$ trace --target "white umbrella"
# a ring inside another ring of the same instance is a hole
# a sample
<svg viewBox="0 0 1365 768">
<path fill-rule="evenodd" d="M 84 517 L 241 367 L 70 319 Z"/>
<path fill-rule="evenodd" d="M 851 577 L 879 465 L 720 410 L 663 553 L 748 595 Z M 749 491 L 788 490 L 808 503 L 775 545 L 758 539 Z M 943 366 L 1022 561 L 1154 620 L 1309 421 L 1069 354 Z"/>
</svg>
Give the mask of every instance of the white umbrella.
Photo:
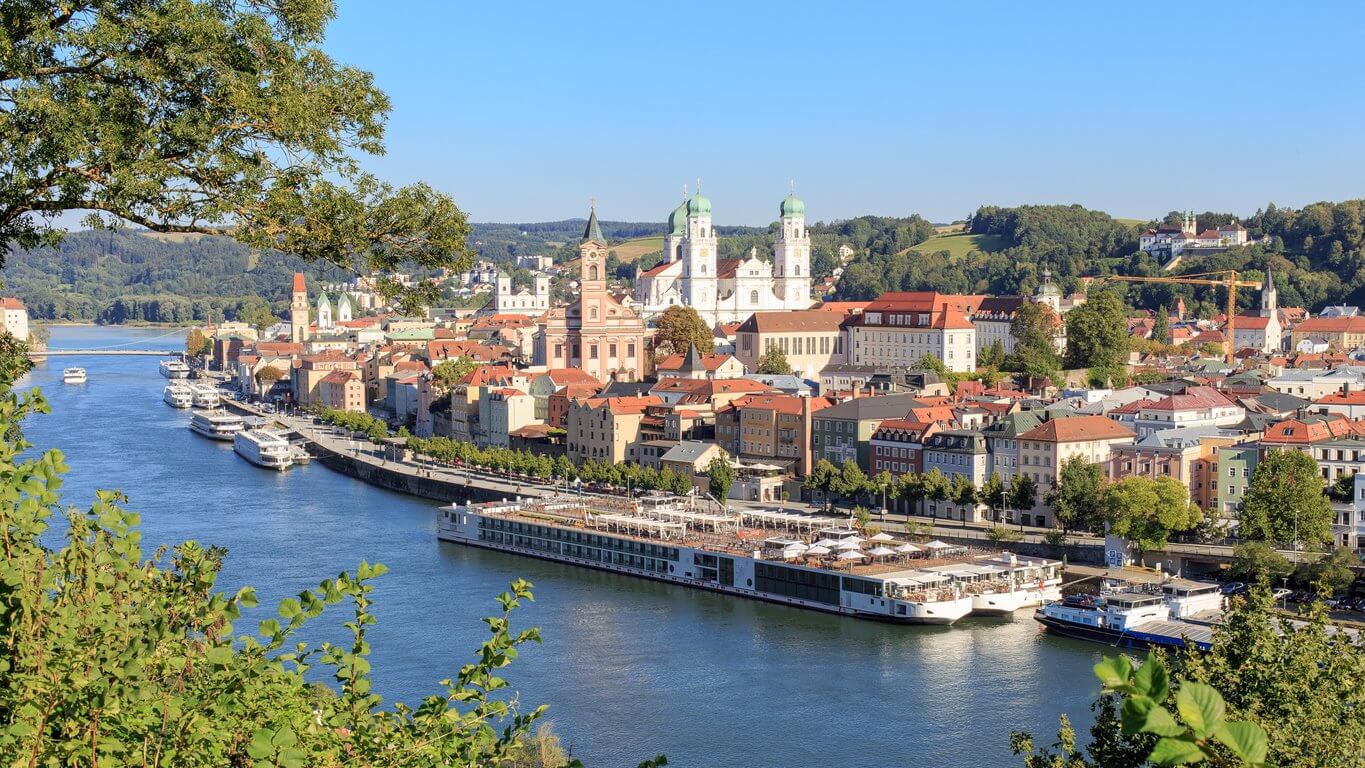
<svg viewBox="0 0 1365 768">
<path fill-rule="evenodd" d="M 882 546 L 871 549 L 867 554 L 876 557 L 883 557 L 895 554 L 895 551 L 889 548 Z"/>
<path fill-rule="evenodd" d="M 867 556 L 859 551 L 853 551 L 849 550 L 841 553 L 837 558 L 841 560 L 855 560 L 862 559 Z"/>
<path fill-rule="evenodd" d="M 889 541 L 893 541 L 894 537 L 884 532 L 880 532 L 870 537 L 870 540 L 875 541 L 884 542 Z"/>
<path fill-rule="evenodd" d="M 854 542 L 860 544 L 867 540 L 854 535 L 843 538 L 839 541 L 844 542 Z"/>
<path fill-rule="evenodd" d="M 830 554 L 831 550 L 829 548 L 816 544 L 818 545 L 813 546 L 806 550 L 806 555 L 825 555 Z"/>
<path fill-rule="evenodd" d="M 833 547 L 837 545 L 838 541 L 828 538 L 822 538 L 814 543 L 814 546 L 825 547 Z"/>
<path fill-rule="evenodd" d="M 793 542 L 785 545 L 784 549 L 789 550 L 805 551 L 810 546 L 802 542 Z"/>
<path fill-rule="evenodd" d="M 846 539 L 836 544 L 836 549 L 843 550 L 848 550 L 848 551 L 860 549 L 861 542 L 850 539 Z"/>
<path fill-rule="evenodd" d="M 899 553 L 913 553 L 922 551 L 921 548 L 909 543 L 905 543 L 895 548 L 895 551 Z"/>
<path fill-rule="evenodd" d="M 939 550 L 952 548 L 953 546 L 939 540 L 932 540 L 924 545 L 925 548 L 933 550 Z"/>
</svg>

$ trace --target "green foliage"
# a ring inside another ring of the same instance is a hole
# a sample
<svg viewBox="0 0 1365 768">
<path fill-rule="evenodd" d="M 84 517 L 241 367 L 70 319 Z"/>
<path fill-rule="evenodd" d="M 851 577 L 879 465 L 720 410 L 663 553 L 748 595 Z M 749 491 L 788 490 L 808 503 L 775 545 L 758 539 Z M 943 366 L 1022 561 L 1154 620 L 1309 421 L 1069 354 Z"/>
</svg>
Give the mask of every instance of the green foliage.
<svg viewBox="0 0 1365 768">
<path fill-rule="evenodd" d="M 1171 344 L 1171 334 L 1170 315 L 1168 310 L 1164 304 L 1158 307 L 1155 314 L 1153 328 L 1151 334 L 1151 340 L 1160 344 Z"/>
<path fill-rule="evenodd" d="M 995 339 L 983 350 L 978 361 L 981 366 L 990 368 L 999 369 L 1006 364 L 1006 355 L 1004 346 L 999 339 Z"/>
<path fill-rule="evenodd" d="M 710 486 L 712 496 L 723 504 L 729 496 L 730 490 L 735 480 L 735 472 L 727 457 L 723 453 L 713 458 L 709 464 L 706 471 Z"/>
<path fill-rule="evenodd" d="M 655 334 L 655 350 L 657 355 L 686 354 L 691 346 L 695 346 L 700 353 L 707 354 L 714 352 L 714 335 L 695 309 L 689 306 L 675 305 L 670 307 L 659 317 Z"/>
<path fill-rule="evenodd" d="M 367 413 L 355 412 L 327 408 L 317 409 L 317 417 L 324 422 L 344 429 L 354 433 L 364 433 L 373 443 L 380 443 L 390 435 L 387 423 L 383 420 L 372 416 Z"/>
<path fill-rule="evenodd" d="M 395 189 L 362 172 L 352 153 L 380 154 L 389 101 L 366 72 L 338 65 L 321 50 L 325 27 L 336 11 L 332 0 L 302 0 L 281 4 L 159 0 L 135 5 L 103 3 L 55 10 L 42 3 L 12 8 L 2 33 L 6 60 L 0 82 L 7 108 L 0 119 L 0 140 L 8 173 L 7 195 L 0 207 L 0 242 L 27 248 L 61 239 L 53 220 L 70 211 L 90 211 L 92 224 L 113 225 L 129 222 L 162 232 L 227 233 L 253 247 L 272 248 L 349 269 L 388 272 L 408 261 L 427 268 L 462 266 L 468 259 L 468 224 L 452 200 L 421 184 Z M 401 291 L 394 283 L 388 289 L 406 305 L 423 303 L 429 285 Z"/>
<path fill-rule="evenodd" d="M 1271 451 L 1256 467 L 1252 474 L 1251 482 L 1244 496 L 1238 531 L 1242 538 L 1283 544 L 1300 543 L 1311 547 L 1330 542 L 1332 535 L 1331 527 L 1334 517 L 1330 503 L 1323 493 L 1323 484 L 1316 461 L 1309 455 L 1296 451 Z"/>
<path fill-rule="evenodd" d="M 865 530 L 870 522 L 871 518 L 869 510 L 861 505 L 857 505 L 852 511 L 855 527 L 861 530 Z"/>
<path fill-rule="evenodd" d="M 1074 456 L 1067 459 L 1063 464 L 1054 488 L 1047 494 L 1047 503 L 1053 507 L 1056 520 L 1063 532 L 1077 530 L 1095 532 L 1102 531 L 1104 516 L 1103 496 L 1104 492 L 1104 479 L 1100 465 L 1094 464 L 1079 456 Z"/>
<path fill-rule="evenodd" d="M 277 381 L 284 377 L 284 373 L 278 368 L 274 366 L 268 365 L 258 370 L 255 375 L 255 379 L 262 385 L 267 387 Z"/>
<path fill-rule="evenodd" d="M 1140 550 L 1148 551 L 1164 547 L 1171 533 L 1190 530 L 1204 518 L 1200 509 L 1190 501 L 1188 488 L 1172 477 L 1165 476 L 1154 479 L 1134 474 L 1106 487 L 1103 496 L 1104 517 L 1112 533 L 1130 539 Z"/>
<path fill-rule="evenodd" d="M 989 539 L 992 543 L 997 544 L 1012 542 L 1016 542 L 1022 540 L 1023 534 L 1015 528 L 1002 525 L 992 525 L 988 532 Z"/>
<path fill-rule="evenodd" d="M 756 373 L 768 375 L 790 375 L 793 371 L 785 354 L 780 347 L 773 345 L 763 354 L 758 363 Z"/>
<path fill-rule="evenodd" d="M 1287 558 L 1279 553 L 1267 543 L 1253 541 L 1240 543 L 1234 549 L 1234 558 L 1229 570 L 1229 574 L 1248 583 L 1257 583 L 1274 584 L 1294 571 L 1294 566 Z"/>
<path fill-rule="evenodd" d="M 1019 472 L 1010 481 L 1007 493 L 1008 497 L 1008 506 L 1020 514 L 1033 508 L 1036 503 L 1037 495 L 1037 484 L 1026 474 Z"/>
<path fill-rule="evenodd" d="M 462 355 L 458 358 L 443 360 L 432 367 L 432 383 L 439 389 L 443 391 L 449 391 L 463 378 L 478 367 L 477 363 L 466 355 Z"/>
<path fill-rule="evenodd" d="M 1302 563 L 1295 569 L 1294 578 L 1297 583 L 1306 588 L 1322 587 L 1328 594 L 1343 593 L 1350 588 L 1355 579 L 1355 573 L 1352 568 L 1361 564 L 1361 560 L 1350 550 L 1344 547 L 1333 548 L 1325 557 L 1315 561 Z"/>
<path fill-rule="evenodd" d="M 1008 369 L 1018 371 L 1035 378 L 1054 378 L 1060 369 L 1060 363 L 1054 344 L 1058 330 L 1058 318 L 1049 306 L 1034 302 L 1023 302 L 1011 323 L 1011 334 L 1015 341 L 1014 351 L 1004 362 Z"/>
<path fill-rule="evenodd" d="M 211 354 L 212 350 L 212 340 L 205 335 L 200 328 L 193 328 L 187 333 L 185 345 L 185 354 L 191 357 L 196 357 Z"/>
<path fill-rule="evenodd" d="M 1131 336 L 1127 333 L 1126 312 L 1123 301 L 1115 291 L 1102 291 L 1091 296 L 1085 303 L 1069 312 L 1066 317 L 1067 339 L 1067 365 L 1072 368 L 1102 368 L 1110 375 L 1125 365 Z"/>
</svg>

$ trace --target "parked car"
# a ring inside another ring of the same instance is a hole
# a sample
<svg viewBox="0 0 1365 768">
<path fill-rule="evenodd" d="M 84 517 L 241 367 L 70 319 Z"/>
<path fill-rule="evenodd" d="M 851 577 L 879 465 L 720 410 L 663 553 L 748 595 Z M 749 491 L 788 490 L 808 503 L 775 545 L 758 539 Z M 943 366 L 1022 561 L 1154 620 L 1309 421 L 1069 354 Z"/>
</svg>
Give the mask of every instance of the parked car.
<svg viewBox="0 0 1365 768">
<path fill-rule="evenodd" d="M 1273 590 L 1272 595 L 1272 599 L 1278 601 L 1288 598 L 1293 594 L 1290 590 L 1282 588 Z"/>
<path fill-rule="evenodd" d="M 1248 586 L 1244 582 L 1235 581 L 1223 584 L 1221 589 L 1224 596 L 1230 596 L 1242 594 L 1248 591 Z"/>
</svg>

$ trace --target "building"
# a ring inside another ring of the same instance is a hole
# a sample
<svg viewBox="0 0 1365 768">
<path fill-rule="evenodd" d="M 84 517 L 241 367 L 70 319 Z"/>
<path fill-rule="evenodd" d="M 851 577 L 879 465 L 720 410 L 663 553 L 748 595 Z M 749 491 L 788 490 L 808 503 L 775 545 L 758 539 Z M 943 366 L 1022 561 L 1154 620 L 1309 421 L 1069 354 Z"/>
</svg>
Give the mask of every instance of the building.
<svg viewBox="0 0 1365 768">
<path fill-rule="evenodd" d="M 1204 469 L 1205 462 L 1214 460 L 1218 448 L 1232 445 L 1240 439 L 1234 433 L 1211 426 L 1195 426 L 1169 429 L 1154 432 L 1130 444 L 1119 443 L 1111 446 L 1111 458 L 1106 474 L 1115 480 L 1134 475 L 1152 478 L 1173 477 L 1189 488 L 1193 499 L 1204 509 L 1209 509 L 1213 495 L 1208 474 Z"/>
<path fill-rule="evenodd" d="M 356 370 L 334 370 L 320 378 L 317 385 L 317 403 L 326 408 L 349 412 L 362 413 L 366 412 L 364 384 Z"/>
<path fill-rule="evenodd" d="M 1365 390 L 1355 390 L 1346 392 L 1334 392 L 1323 396 L 1312 402 L 1309 410 L 1314 413 L 1325 414 L 1336 414 L 1352 420 L 1365 418 Z"/>
<path fill-rule="evenodd" d="M 740 321 L 759 311 L 808 309 L 811 305 L 810 238 L 805 226 L 805 204 L 792 193 L 783 200 L 779 209 L 780 221 L 771 261 L 763 260 L 754 249 L 744 258 L 718 261 L 717 238 L 712 223 L 712 203 L 699 192 L 680 204 L 668 217 L 663 263 L 638 275 L 634 296 L 648 318 L 659 315 L 674 305 L 692 306 L 709 326 Z"/>
<path fill-rule="evenodd" d="M 660 470 L 667 469 L 690 478 L 706 472 L 711 462 L 717 457 L 724 458 L 726 454 L 721 447 L 712 442 L 692 440 L 685 440 L 675 444 L 659 457 Z"/>
<path fill-rule="evenodd" d="M 590 398 L 570 403 L 566 421 L 567 456 L 578 465 L 590 459 L 600 462 L 619 463 L 627 460 L 629 449 L 639 436 L 642 422 L 649 407 L 663 404 L 656 396 L 622 397 Z"/>
<path fill-rule="evenodd" d="M 499 273 L 496 279 L 496 289 L 491 302 L 493 312 L 499 314 L 514 314 L 532 317 L 537 317 L 550 309 L 551 303 L 550 278 L 540 273 L 533 276 L 533 290 L 522 288 L 514 290 L 511 277 Z"/>
<path fill-rule="evenodd" d="M 735 355 L 748 370 L 756 372 L 764 354 L 774 347 L 781 350 L 794 374 L 810 378 L 816 376 L 831 364 L 842 364 L 846 362 L 842 324 L 846 316 L 842 313 L 815 309 L 771 312 L 755 312 L 738 326 Z"/>
<path fill-rule="evenodd" d="M 659 361 L 656 367 L 656 375 L 660 378 L 706 379 L 729 379 L 743 377 L 746 372 L 746 365 L 732 355 L 717 353 L 701 354 L 694 345 L 690 345 L 687 353 L 670 355 Z"/>
<path fill-rule="evenodd" d="M 1043 526 L 1052 525 L 1052 510 L 1046 505 L 1044 500 L 1053 487 L 1064 463 L 1072 457 L 1079 457 L 1092 464 L 1109 465 L 1112 445 L 1132 442 L 1136 433 L 1110 419 L 1097 415 L 1082 415 L 1063 418 L 1054 418 L 1018 436 L 1018 472 L 1026 474 L 1037 484 L 1037 502 L 1032 510 L 1023 512 L 1023 523 Z"/>
<path fill-rule="evenodd" d="M 812 417 L 812 461 L 826 460 L 838 466 L 847 461 L 854 461 L 866 472 L 871 470 L 872 457 L 870 441 L 879 424 L 888 419 L 904 419 L 913 408 L 924 404 L 913 395 L 904 394 L 873 397 L 858 397 L 820 411 Z"/>
<path fill-rule="evenodd" d="M 356 360 L 339 351 L 329 351 L 298 357 L 290 372 L 292 395 L 296 403 L 303 406 L 319 403 L 319 385 L 323 378 L 334 371 L 359 371 L 361 366 Z"/>
<path fill-rule="evenodd" d="M 1239 516 L 1242 500 L 1251 482 L 1251 476 L 1259 462 L 1260 450 L 1255 443 L 1241 443 L 1221 448 L 1217 449 L 1217 469 L 1215 473 L 1215 508 L 1224 520 L 1236 520 Z"/>
<path fill-rule="evenodd" d="M 1210 386 L 1189 387 L 1182 393 L 1169 395 L 1153 403 L 1143 404 L 1136 408 L 1133 426 L 1139 438 L 1144 438 L 1157 431 L 1182 427 L 1229 426 L 1237 424 L 1245 418 L 1246 410 Z"/>
<path fill-rule="evenodd" d="M 731 455 L 745 462 L 773 465 L 796 477 L 804 477 L 811 472 L 811 417 L 834 404 L 829 398 L 796 396 L 785 394 L 758 393 L 742 396 L 716 409 L 715 424 L 716 441 Z"/>
<path fill-rule="evenodd" d="M 989 473 L 998 475 L 1002 481 L 1007 484 L 1012 481 L 1017 471 L 1018 453 L 1018 437 L 1022 434 L 1041 425 L 1046 417 L 1039 411 L 1031 410 L 1005 414 L 982 430 L 990 459 Z"/>
<path fill-rule="evenodd" d="M 25 305 L 20 299 L 11 297 L 0 298 L 0 317 L 3 321 L 3 330 L 21 341 L 27 341 L 30 335 L 29 322 L 29 316 Z"/>
<path fill-rule="evenodd" d="M 1355 350 L 1365 344 L 1365 316 L 1356 315 L 1334 316 L 1324 315 L 1306 319 L 1294 326 L 1291 332 L 1291 345 L 1296 348 L 1303 341 L 1313 339 L 1324 342 L 1332 349 L 1343 351 Z"/>
<path fill-rule="evenodd" d="M 1339 368 L 1330 370 L 1316 369 L 1298 369 L 1284 370 L 1278 375 L 1266 380 L 1264 384 L 1278 392 L 1316 401 L 1332 393 L 1345 393 L 1365 389 L 1365 371 L 1355 368 Z"/>
<path fill-rule="evenodd" d="M 642 377 L 645 371 L 645 328 L 643 320 L 635 311 L 621 304 L 606 289 L 607 245 L 593 207 L 580 246 L 580 295 L 569 306 L 553 308 L 543 315 L 535 338 L 534 363 L 551 368 L 580 368 L 601 382 L 617 379 L 634 380 Z"/>
<path fill-rule="evenodd" d="M 1181 225 L 1163 224 L 1154 229 L 1148 229 L 1139 236 L 1139 246 L 1142 251 L 1164 259 L 1188 253 L 1192 255 L 1206 255 L 1223 251 L 1230 247 L 1246 245 L 1250 242 L 1247 229 L 1235 221 L 1200 233 L 1197 228 L 1197 217 L 1190 211 L 1183 215 Z"/>
<path fill-rule="evenodd" d="M 1260 306 L 1256 313 L 1237 315 L 1233 335 L 1234 350 L 1251 349 L 1264 353 L 1279 352 L 1283 347 L 1283 333 L 1279 313 L 1277 293 L 1272 274 L 1267 271 L 1267 277 L 1261 292 Z"/>
<path fill-rule="evenodd" d="M 510 448 L 511 433 L 536 422 L 535 413 L 535 399 L 529 394 L 516 388 L 504 387 L 486 390 L 482 393 L 479 400 L 481 431 L 484 444 L 490 447 Z"/>
<path fill-rule="evenodd" d="M 872 472 L 879 474 L 885 470 L 895 477 L 905 474 L 915 475 L 924 473 L 924 450 L 925 440 L 940 429 L 938 423 L 896 418 L 883 420 L 877 427 L 869 441 L 872 457 Z"/>
<path fill-rule="evenodd" d="M 292 282 L 290 312 L 290 341 L 301 344 L 309 341 L 309 306 L 305 278 L 302 273 L 294 273 Z"/>
<path fill-rule="evenodd" d="M 925 439 L 923 451 L 924 472 L 929 473 L 937 470 L 951 481 L 956 476 L 965 477 L 975 489 L 980 487 L 989 475 L 990 460 L 984 435 L 979 431 L 959 429 L 936 431 Z M 931 516 L 970 521 L 983 521 L 975 501 L 965 505 L 959 504 L 951 499 L 940 501 L 925 499 L 926 509 Z"/>
<path fill-rule="evenodd" d="M 843 323 L 848 364 L 857 365 L 896 366 L 913 367 L 929 354 L 939 359 L 950 372 L 970 372 L 976 369 L 976 328 L 968 318 L 976 309 L 982 297 L 945 295 L 934 292 L 900 292 L 884 294 L 870 304 L 863 312 L 848 318 Z"/>
</svg>

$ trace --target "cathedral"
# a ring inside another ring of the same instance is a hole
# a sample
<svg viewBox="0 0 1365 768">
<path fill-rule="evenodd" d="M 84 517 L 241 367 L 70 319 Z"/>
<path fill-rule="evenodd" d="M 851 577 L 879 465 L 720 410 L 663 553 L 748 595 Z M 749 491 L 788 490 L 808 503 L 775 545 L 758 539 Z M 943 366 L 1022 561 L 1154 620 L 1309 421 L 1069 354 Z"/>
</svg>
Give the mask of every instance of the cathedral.
<svg viewBox="0 0 1365 768">
<path fill-rule="evenodd" d="M 657 316 L 673 305 L 692 306 L 708 325 L 741 322 L 757 311 L 803 310 L 811 307 L 810 238 L 806 230 L 804 203 L 792 193 L 780 203 L 780 223 L 771 260 L 762 259 L 754 248 L 743 258 L 718 260 L 710 201 L 699 192 L 681 203 L 668 217 L 668 232 L 664 239 L 664 262 L 638 275 L 635 296 L 647 318 Z"/>
</svg>

